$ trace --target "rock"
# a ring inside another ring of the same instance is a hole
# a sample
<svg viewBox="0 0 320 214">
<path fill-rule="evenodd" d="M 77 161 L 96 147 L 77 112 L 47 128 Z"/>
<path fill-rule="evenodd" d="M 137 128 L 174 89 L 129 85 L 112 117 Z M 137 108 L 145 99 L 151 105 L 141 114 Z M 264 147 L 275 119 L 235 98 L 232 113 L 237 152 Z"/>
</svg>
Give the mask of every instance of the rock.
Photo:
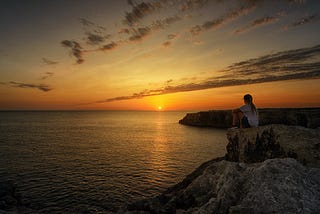
<svg viewBox="0 0 320 214">
<path fill-rule="evenodd" d="M 259 125 L 277 124 L 292 125 L 297 126 L 301 126 L 309 128 L 315 128 L 320 127 L 320 108 L 266 108 L 262 109 L 258 109 L 259 113 Z M 214 110 L 210 111 L 206 111 L 195 113 L 188 113 L 184 118 L 179 121 L 180 124 L 195 126 L 199 126 L 219 128 L 229 128 L 232 123 L 232 114 L 231 110 Z"/>
<path fill-rule="evenodd" d="M 320 129 L 309 129 L 297 126 L 273 125 L 268 125 L 266 126 L 261 126 L 257 128 L 239 129 L 229 129 L 227 132 L 228 141 L 226 159 L 230 161 L 237 161 L 249 163 L 260 162 L 272 158 L 291 157 L 300 161 L 301 163 L 316 167 L 320 167 L 320 160 L 319 156 L 320 152 Z"/>
<path fill-rule="evenodd" d="M 320 168 L 307 168 L 294 159 L 290 158 L 282 159 L 270 159 L 260 163 L 250 164 L 224 161 L 226 160 L 209 162 L 200 169 L 190 181 L 184 184 L 178 185 L 160 196 L 132 204 L 121 210 L 120 213 L 222 213 L 320 213 L 320 207 L 320 172 Z"/>
<path fill-rule="evenodd" d="M 195 113 L 188 113 L 184 118 L 179 121 L 180 124 L 187 125 L 205 127 L 226 128 L 230 127 L 230 124 L 232 124 L 232 117 L 231 110 L 210 110 L 212 111 L 207 111 Z"/>
</svg>

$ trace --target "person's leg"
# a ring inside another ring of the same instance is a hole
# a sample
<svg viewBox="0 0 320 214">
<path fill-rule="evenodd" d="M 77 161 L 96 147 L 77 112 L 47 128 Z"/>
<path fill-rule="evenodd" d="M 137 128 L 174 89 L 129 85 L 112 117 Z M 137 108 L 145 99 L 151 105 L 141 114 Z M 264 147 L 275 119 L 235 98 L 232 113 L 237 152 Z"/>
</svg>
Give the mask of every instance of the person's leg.
<svg viewBox="0 0 320 214">
<path fill-rule="evenodd" d="M 232 112 L 233 118 L 232 126 L 235 127 L 239 124 L 238 123 L 239 120 L 237 112 L 232 111 L 234 112 Z"/>
<path fill-rule="evenodd" d="M 240 112 L 233 112 L 233 124 L 231 125 L 236 126 L 240 126 L 238 127 L 242 128 L 242 119 L 244 116 L 243 112 L 239 111 Z"/>
<path fill-rule="evenodd" d="M 243 128 L 242 120 L 244 116 L 243 112 L 238 112 L 239 124 L 239 128 Z"/>
<path fill-rule="evenodd" d="M 247 118 L 248 117 L 243 116 L 242 120 L 241 118 L 242 128 L 250 128 L 251 127 Z"/>
</svg>

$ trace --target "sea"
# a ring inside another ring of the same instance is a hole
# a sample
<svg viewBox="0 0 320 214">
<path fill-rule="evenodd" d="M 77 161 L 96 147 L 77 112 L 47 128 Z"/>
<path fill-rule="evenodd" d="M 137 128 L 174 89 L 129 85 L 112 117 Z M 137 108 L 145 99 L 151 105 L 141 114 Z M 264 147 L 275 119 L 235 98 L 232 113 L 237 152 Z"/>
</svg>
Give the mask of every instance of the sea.
<svg viewBox="0 0 320 214">
<path fill-rule="evenodd" d="M 11 180 L 17 185 L 17 191 L 32 213 L 105 213 L 117 211 L 124 204 L 147 198 L 153 197 L 181 181 L 201 164 L 214 158 L 224 156 L 226 145 L 226 130 L 220 129 L 192 127 L 179 124 L 178 121 L 184 117 L 187 112 L 173 111 L 29 111 L 0 111 L 0 182 Z"/>
</svg>

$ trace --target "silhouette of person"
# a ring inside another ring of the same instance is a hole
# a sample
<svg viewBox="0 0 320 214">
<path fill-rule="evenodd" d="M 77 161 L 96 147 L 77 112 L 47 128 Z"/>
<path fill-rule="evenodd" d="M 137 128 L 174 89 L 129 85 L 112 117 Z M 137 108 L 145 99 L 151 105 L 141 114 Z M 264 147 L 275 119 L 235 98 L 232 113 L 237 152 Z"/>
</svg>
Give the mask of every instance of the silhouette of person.
<svg viewBox="0 0 320 214">
<path fill-rule="evenodd" d="M 246 94 L 243 99 L 245 104 L 239 108 L 235 109 L 232 110 L 233 118 L 233 125 L 232 123 L 233 128 L 243 128 L 258 127 L 259 121 L 258 112 L 256 106 L 254 105 L 252 96 L 250 94 Z"/>
</svg>

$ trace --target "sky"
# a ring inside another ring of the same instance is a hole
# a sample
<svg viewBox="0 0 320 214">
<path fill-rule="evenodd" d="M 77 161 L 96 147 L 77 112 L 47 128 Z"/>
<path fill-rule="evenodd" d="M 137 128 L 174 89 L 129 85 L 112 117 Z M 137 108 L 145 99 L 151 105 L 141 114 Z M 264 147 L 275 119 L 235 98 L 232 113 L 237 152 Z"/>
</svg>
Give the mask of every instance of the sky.
<svg viewBox="0 0 320 214">
<path fill-rule="evenodd" d="M 160 110 L 200 110 L 223 109 L 235 108 L 243 104 L 243 95 L 249 93 L 253 96 L 254 102 L 258 108 L 283 107 L 320 107 L 320 1 L 316 0 L 144 0 L 54 0 L 0 0 L 0 110 Z"/>
</svg>

